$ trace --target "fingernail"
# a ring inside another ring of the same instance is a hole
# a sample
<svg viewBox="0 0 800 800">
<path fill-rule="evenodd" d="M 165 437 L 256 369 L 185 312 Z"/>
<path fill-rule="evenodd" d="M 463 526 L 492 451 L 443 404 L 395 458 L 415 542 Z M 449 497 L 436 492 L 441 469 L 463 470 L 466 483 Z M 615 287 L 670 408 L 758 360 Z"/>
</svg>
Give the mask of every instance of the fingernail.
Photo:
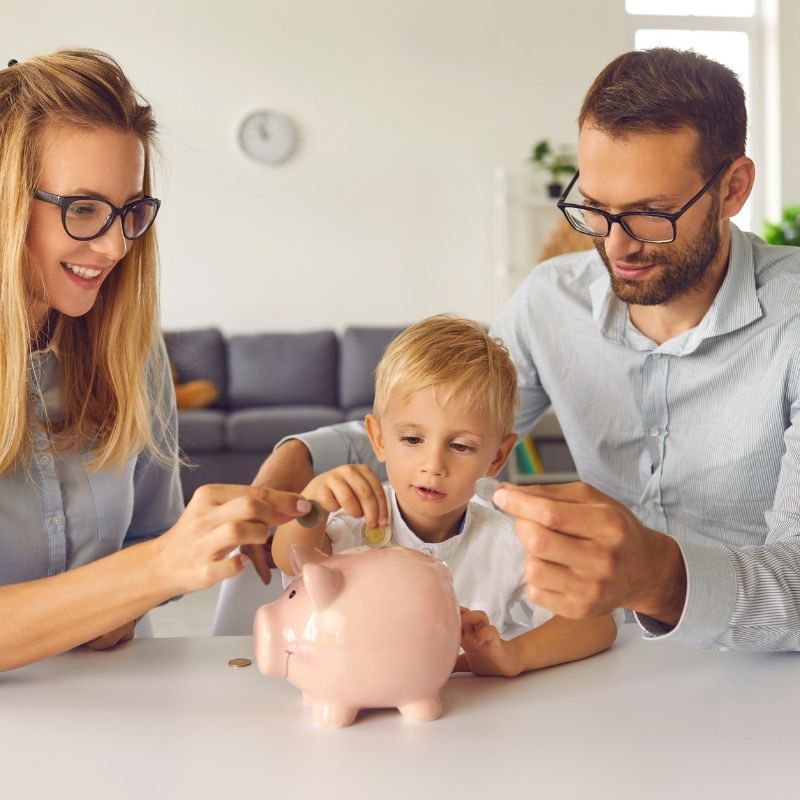
<svg viewBox="0 0 800 800">
<path fill-rule="evenodd" d="M 508 491 L 502 488 L 495 491 L 493 495 L 492 500 L 495 504 L 500 506 L 504 506 L 507 500 L 508 496 Z"/>
<path fill-rule="evenodd" d="M 303 513 L 307 513 L 311 510 L 312 506 L 309 500 L 301 498 L 297 501 L 296 508 L 297 511 Z"/>
</svg>

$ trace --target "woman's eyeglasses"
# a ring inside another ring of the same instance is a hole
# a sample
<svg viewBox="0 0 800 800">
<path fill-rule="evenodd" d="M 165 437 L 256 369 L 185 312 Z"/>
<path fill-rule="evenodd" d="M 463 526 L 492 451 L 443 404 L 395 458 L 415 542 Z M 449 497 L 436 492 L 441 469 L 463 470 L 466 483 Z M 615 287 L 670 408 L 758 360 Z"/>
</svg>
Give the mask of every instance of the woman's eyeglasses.
<svg viewBox="0 0 800 800">
<path fill-rule="evenodd" d="M 142 236 L 152 226 L 160 206 L 160 200 L 147 196 L 133 201 L 121 207 L 117 207 L 105 200 L 89 196 L 61 196 L 37 189 L 32 192 L 34 198 L 60 207 L 63 227 L 67 234 L 75 240 L 86 241 L 101 237 L 111 226 L 117 217 L 121 217 L 123 234 L 127 240 L 133 240 Z"/>
</svg>

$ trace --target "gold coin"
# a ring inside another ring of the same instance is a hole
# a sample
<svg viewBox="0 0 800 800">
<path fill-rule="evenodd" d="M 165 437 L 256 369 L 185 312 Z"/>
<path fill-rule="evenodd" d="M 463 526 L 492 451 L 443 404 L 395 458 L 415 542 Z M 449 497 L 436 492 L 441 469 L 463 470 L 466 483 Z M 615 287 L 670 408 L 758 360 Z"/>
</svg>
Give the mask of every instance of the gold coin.
<svg viewBox="0 0 800 800">
<path fill-rule="evenodd" d="M 232 668 L 242 668 L 250 666 L 253 662 L 247 658 L 233 658 L 228 661 L 228 666 Z"/>
<path fill-rule="evenodd" d="M 379 548 L 388 544 L 391 539 L 391 530 L 389 526 L 379 526 L 371 528 L 364 525 L 362 532 L 362 537 L 364 542 L 369 546 L 373 548 Z"/>
</svg>

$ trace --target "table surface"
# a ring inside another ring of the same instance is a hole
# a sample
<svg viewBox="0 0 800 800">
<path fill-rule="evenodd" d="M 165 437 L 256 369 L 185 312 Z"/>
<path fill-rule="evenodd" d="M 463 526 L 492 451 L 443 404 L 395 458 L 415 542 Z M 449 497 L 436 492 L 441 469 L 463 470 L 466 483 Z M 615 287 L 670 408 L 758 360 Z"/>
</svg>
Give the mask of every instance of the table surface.
<svg viewBox="0 0 800 800">
<path fill-rule="evenodd" d="M 107 652 L 76 651 L 0 676 L 0 795 L 4 798 L 147 798 L 174 797 L 424 798 L 519 797 L 548 798 L 717 798 L 798 796 L 795 760 L 797 726 L 790 710 L 800 705 L 800 655 L 699 651 L 674 642 L 643 641 L 634 625 L 626 625 L 613 649 L 594 658 L 510 679 L 454 676 L 443 689 L 444 716 L 431 723 L 406 722 L 395 709 L 362 711 L 352 727 L 331 730 L 314 724 L 297 688 L 281 680 L 262 676 L 255 666 L 234 670 L 226 664 L 233 657 L 253 657 L 251 637 L 139 639 Z"/>
</svg>

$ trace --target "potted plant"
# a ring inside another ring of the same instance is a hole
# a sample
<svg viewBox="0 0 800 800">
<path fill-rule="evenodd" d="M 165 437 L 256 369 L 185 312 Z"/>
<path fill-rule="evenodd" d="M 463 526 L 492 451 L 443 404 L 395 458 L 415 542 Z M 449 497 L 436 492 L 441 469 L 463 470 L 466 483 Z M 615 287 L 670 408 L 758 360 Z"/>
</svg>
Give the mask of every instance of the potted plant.
<svg viewBox="0 0 800 800">
<path fill-rule="evenodd" d="M 529 161 L 546 171 L 549 175 L 549 181 L 547 185 L 548 195 L 555 198 L 559 197 L 564 187 L 563 182 L 564 176 L 573 175 L 577 170 L 574 154 L 564 146 L 554 148 L 548 139 L 542 139 L 534 145 Z"/>
<path fill-rule="evenodd" d="M 764 238 L 768 243 L 776 245 L 785 245 L 800 246 L 800 205 L 792 205 L 784 208 L 780 223 L 764 222 Z"/>
</svg>

